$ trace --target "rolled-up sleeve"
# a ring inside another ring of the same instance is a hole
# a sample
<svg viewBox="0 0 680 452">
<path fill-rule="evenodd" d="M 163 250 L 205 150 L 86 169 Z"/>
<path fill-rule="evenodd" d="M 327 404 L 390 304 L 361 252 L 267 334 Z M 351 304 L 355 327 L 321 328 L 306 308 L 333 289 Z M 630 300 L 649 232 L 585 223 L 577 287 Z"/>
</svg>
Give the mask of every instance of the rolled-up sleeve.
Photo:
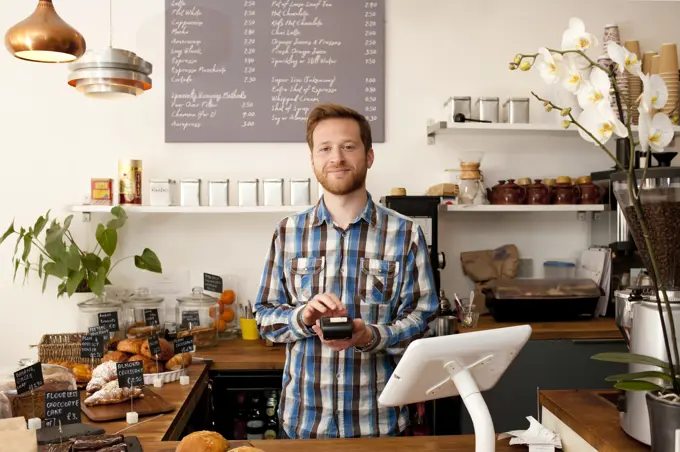
<svg viewBox="0 0 680 452">
<path fill-rule="evenodd" d="M 290 296 L 286 289 L 282 244 L 280 229 L 277 229 L 273 236 L 266 260 L 254 308 L 259 331 L 262 337 L 276 343 L 285 343 L 292 342 L 315 335 L 314 331 L 302 322 L 302 310 L 305 304 L 295 307 L 290 304 Z"/>
<path fill-rule="evenodd" d="M 365 347 L 357 349 L 362 352 L 401 355 L 412 341 L 423 337 L 429 323 L 436 317 L 438 310 L 438 296 L 436 289 L 427 246 L 421 227 L 415 224 L 416 231 L 407 256 L 400 295 L 400 305 L 395 318 L 391 323 L 383 324 L 372 324 L 367 326 L 373 331 L 373 340 Z"/>
</svg>

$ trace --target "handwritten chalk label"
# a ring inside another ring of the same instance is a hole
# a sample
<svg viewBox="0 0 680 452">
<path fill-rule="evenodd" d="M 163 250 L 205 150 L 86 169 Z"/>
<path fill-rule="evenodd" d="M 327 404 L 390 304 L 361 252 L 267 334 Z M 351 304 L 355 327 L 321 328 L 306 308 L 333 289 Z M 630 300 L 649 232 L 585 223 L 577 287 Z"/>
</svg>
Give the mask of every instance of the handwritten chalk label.
<svg viewBox="0 0 680 452">
<path fill-rule="evenodd" d="M 182 311 L 182 320 L 181 325 L 183 329 L 191 329 L 200 326 L 200 319 L 198 311 Z"/>
<path fill-rule="evenodd" d="M 81 352 L 80 354 L 81 358 L 99 358 L 103 357 L 104 351 L 104 337 L 97 335 L 87 335 L 82 337 L 81 344 Z"/>
<path fill-rule="evenodd" d="M 81 423 L 81 410 L 79 392 L 76 390 L 65 390 L 63 391 L 45 392 L 44 397 L 44 407 L 45 427 L 58 426 L 60 421 L 62 425 L 68 424 Z"/>
<path fill-rule="evenodd" d="M 152 334 L 147 340 L 148 342 L 151 355 L 155 357 L 159 354 L 161 353 L 161 346 L 157 335 L 156 334 Z"/>
<path fill-rule="evenodd" d="M 143 370 L 143 365 L 142 361 L 129 361 L 131 362 L 117 363 L 117 371 L 119 386 L 121 388 L 126 388 L 139 387 L 144 385 Z"/>
<path fill-rule="evenodd" d="M 144 309 L 144 314 L 145 324 L 148 326 L 152 326 L 159 325 L 160 323 L 158 309 Z"/>
<path fill-rule="evenodd" d="M 43 374 L 41 364 L 42 363 L 38 362 L 14 373 L 14 376 L 17 393 L 19 395 L 32 391 L 44 385 Z"/>
<path fill-rule="evenodd" d="M 203 277 L 204 283 L 204 290 L 221 294 L 223 290 L 223 281 L 221 277 L 207 273 L 204 273 Z"/>
<path fill-rule="evenodd" d="M 104 326 L 110 331 L 114 332 L 119 331 L 118 313 L 115 311 L 111 312 L 102 312 L 98 313 L 98 322 L 100 326 Z"/>
<path fill-rule="evenodd" d="M 194 352 L 193 336 L 188 336 L 184 337 L 175 339 L 173 344 L 174 346 L 174 353 L 176 354 Z"/>
<path fill-rule="evenodd" d="M 87 329 L 89 330 L 89 334 L 93 336 L 105 336 L 108 340 L 109 332 L 109 331 L 107 327 L 103 326 L 94 326 Z"/>
</svg>

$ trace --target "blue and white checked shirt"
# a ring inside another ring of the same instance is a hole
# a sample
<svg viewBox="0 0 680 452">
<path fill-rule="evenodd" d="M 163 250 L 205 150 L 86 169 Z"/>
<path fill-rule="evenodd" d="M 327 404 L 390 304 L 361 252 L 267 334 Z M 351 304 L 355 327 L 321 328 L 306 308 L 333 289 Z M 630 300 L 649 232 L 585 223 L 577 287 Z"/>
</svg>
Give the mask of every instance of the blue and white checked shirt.
<svg viewBox="0 0 680 452">
<path fill-rule="evenodd" d="M 421 227 L 407 217 L 374 203 L 370 195 L 365 210 L 344 230 L 334 224 L 322 200 L 312 209 L 283 219 L 276 229 L 267 258 L 255 306 L 257 322 L 262 336 L 276 343 L 286 343 L 287 349 L 279 416 L 284 431 L 291 438 L 318 438 L 392 436 L 404 430 L 408 424 L 408 408 L 383 407 L 376 402 L 396 366 L 395 355 L 401 355 L 410 342 L 423 336 L 428 324 L 436 315 L 438 301 L 427 247 Z M 375 339 L 366 349 L 352 348 L 336 353 L 321 343 L 316 334 L 301 321 L 302 308 L 317 294 L 329 292 L 337 295 L 346 307 L 350 317 L 363 319 L 373 331 Z"/>
</svg>

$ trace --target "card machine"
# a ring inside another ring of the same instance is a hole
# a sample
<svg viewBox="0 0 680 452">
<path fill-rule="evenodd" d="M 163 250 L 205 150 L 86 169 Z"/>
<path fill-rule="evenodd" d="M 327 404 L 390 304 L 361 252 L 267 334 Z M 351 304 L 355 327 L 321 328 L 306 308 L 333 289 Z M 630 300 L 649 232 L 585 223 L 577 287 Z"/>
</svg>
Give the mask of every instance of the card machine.
<svg viewBox="0 0 680 452">
<path fill-rule="evenodd" d="M 353 321 L 350 317 L 344 316 L 340 316 L 338 317 L 324 317 L 320 319 L 320 326 L 324 340 L 338 340 L 351 339 L 353 328 Z"/>
</svg>

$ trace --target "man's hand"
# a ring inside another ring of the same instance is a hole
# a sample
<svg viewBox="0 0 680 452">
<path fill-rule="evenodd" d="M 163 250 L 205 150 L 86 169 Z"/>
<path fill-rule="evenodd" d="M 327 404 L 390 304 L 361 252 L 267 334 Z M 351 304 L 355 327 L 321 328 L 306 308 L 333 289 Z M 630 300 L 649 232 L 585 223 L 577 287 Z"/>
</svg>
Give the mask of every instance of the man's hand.
<svg viewBox="0 0 680 452">
<path fill-rule="evenodd" d="M 317 295 L 310 301 L 306 305 L 302 312 L 302 322 L 309 327 L 316 325 L 318 320 L 323 317 L 342 316 L 347 314 L 347 310 L 339 298 L 335 295 L 331 293 L 327 293 Z"/>
<path fill-rule="evenodd" d="M 312 327 L 322 342 L 334 351 L 342 351 L 354 346 L 358 346 L 361 347 L 367 345 L 373 338 L 373 332 L 365 323 L 362 319 L 353 319 L 353 331 L 351 339 L 343 340 L 324 340 L 322 331 L 319 325 L 315 325 Z"/>
</svg>

